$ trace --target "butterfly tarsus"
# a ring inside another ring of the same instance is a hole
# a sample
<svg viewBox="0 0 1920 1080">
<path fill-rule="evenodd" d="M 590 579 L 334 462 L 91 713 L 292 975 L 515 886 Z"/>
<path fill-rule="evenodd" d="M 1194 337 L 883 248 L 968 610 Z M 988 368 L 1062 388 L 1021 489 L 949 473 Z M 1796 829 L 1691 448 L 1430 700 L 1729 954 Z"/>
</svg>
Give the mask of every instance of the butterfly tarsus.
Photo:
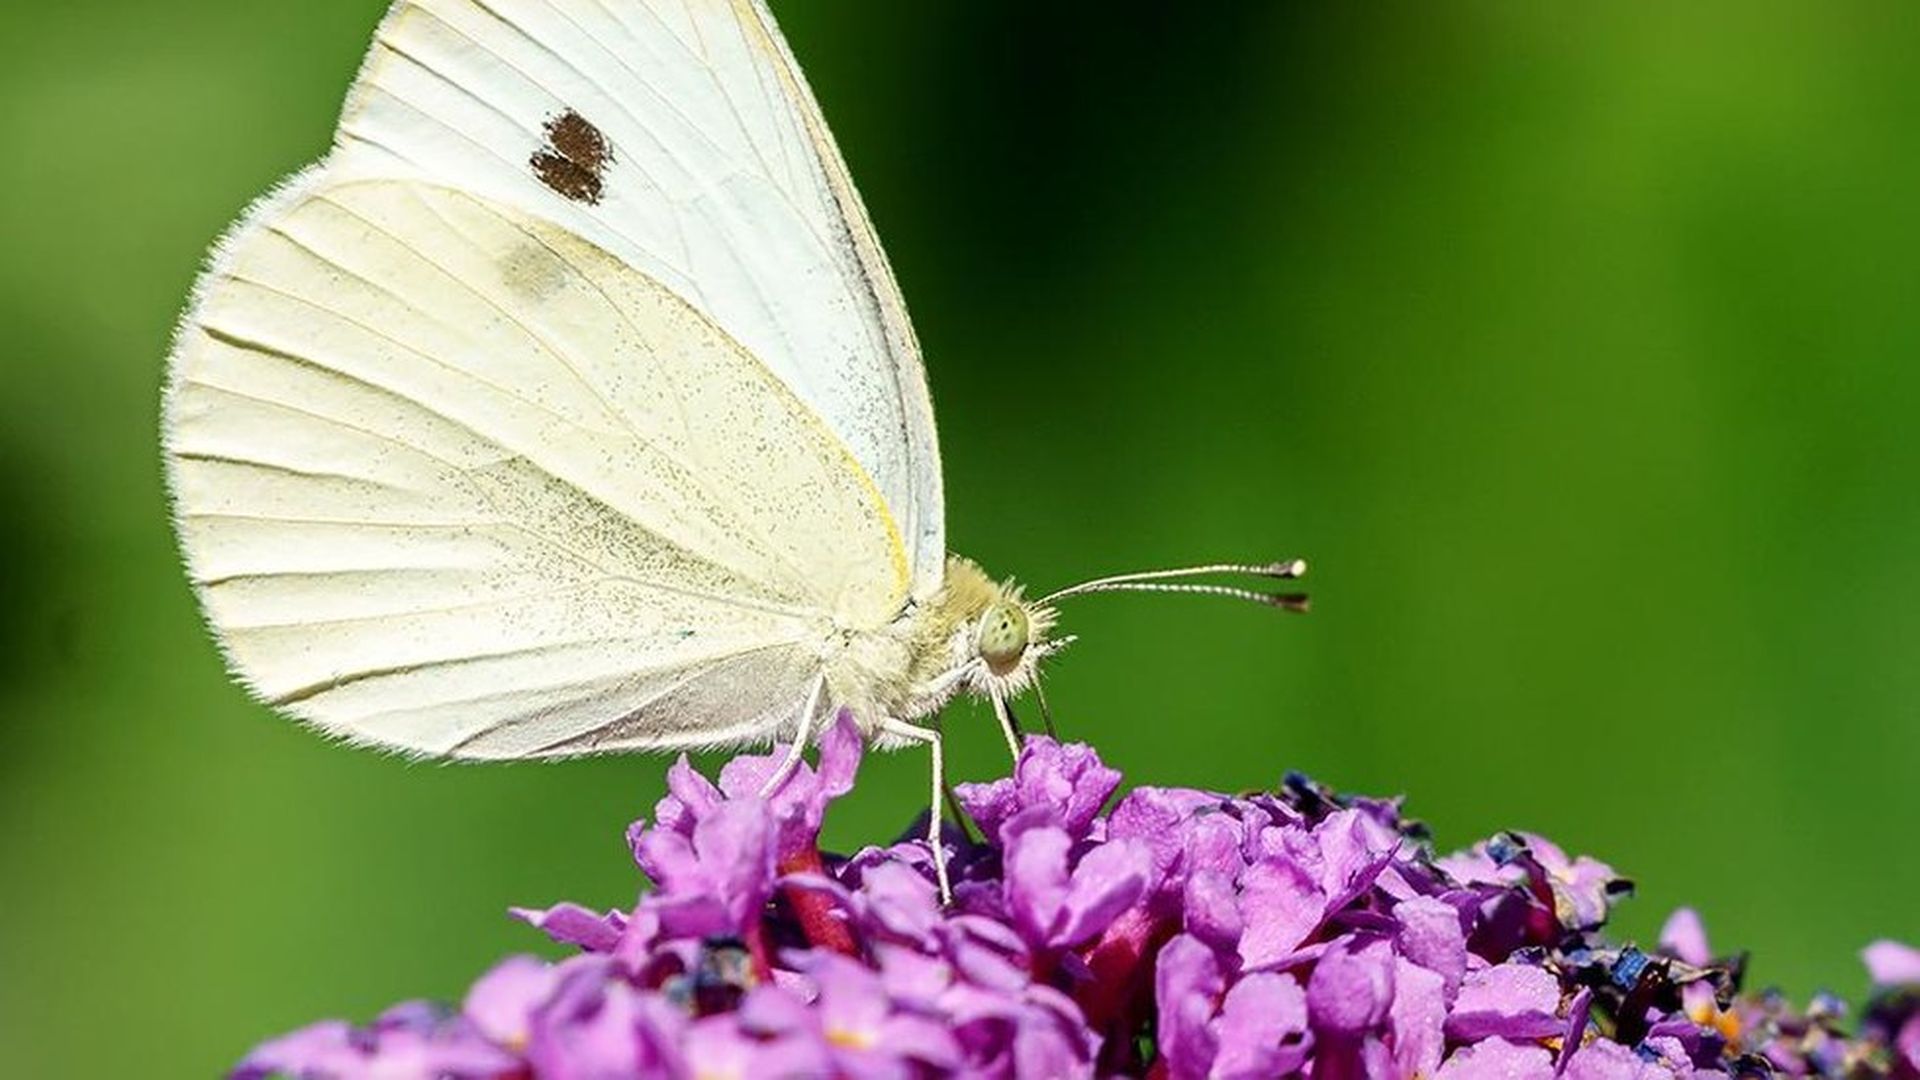
<svg viewBox="0 0 1920 1080">
<path fill-rule="evenodd" d="M 879 730 L 903 739 L 925 744 L 929 747 L 931 759 L 931 790 L 926 839 L 933 860 L 939 891 L 943 905 L 951 905 L 953 897 L 942 833 L 944 812 L 945 777 L 942 738 L 937 730 L 890 718 L 882 721 Z"/>
</svg>

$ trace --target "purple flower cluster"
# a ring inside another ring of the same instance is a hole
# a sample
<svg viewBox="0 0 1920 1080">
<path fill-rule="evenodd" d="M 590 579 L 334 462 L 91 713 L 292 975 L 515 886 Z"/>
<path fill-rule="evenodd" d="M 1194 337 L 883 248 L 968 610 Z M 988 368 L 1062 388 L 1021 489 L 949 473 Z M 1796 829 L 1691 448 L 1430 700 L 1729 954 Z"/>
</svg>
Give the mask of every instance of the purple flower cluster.
<svg viewBox="0 0 1920 1080">
<path fill-rule="evenodd" d="M 634 857 L 653 885 L 631 910 L 600 914 L 569 904 L 515 914 L 578 951 L 559 963 L 514 956 L 479 979 L 457 1010 L 409 1002 L 360 1027 L 326 1021 L 259 1046 L 232 1073 L 236 1080 L 396 1078 L 431 1080 L 612 1080 L 624 1077 L 930 1077 L 1381 1078 L 1597 1080 L 1779 1075 L 1920 1080 L 1920 951 L 1886 941 L 1865 954 L 1879 993 L 1851 1032 L 1838 1003 L 1822 997 L 1802 1011 L 1773 994 L 1741 994 L 1741 961 L 1715 959 L 1697 916 L 1676 912 L 1654 951 L 1610 946 L 1596 935 L 1626 883 L 1600 862 L 1569 856 L 1539 836 L 1506 833 L 1460 854 L 1435 858 L 1422 828 L 1390 801 L 1344 798 L 1295 776 L 1274 793 L 1234 796 L 1189 789 L 1137 788 L 1103 813 L 1121 778 L 1087 747 L 1031 738 L 1011 778 L 960 787 L 957 798 L 985 839 L 948 831 L 954 903 L 941 905 L 925 844 L 906 841 L 841 857 L 821 854 L 816 841 L 827 803 L 850 788 L 862 752 L 857 733 L 844 718 L 823 740 L 818 769 L 802 765 L 768 800 L 757 795 L 780 754 L 736 758 L 713 784 L 680 761 L 650 823 L 629 830 Z"/>
</svg>

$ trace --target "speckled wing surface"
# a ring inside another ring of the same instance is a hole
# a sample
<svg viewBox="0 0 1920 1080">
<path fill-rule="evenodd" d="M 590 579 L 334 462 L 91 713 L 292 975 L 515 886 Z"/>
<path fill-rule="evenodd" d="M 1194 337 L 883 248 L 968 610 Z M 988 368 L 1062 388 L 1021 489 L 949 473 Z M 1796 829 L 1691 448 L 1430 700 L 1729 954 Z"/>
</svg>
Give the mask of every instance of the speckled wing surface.
<svg viewBox="0 0 1920 1080">
<path fill-rule="evenodd" d="M 183 549 L 205 609 L 236 672 L 260 698 L 342 737 L 430 755 L 521 757 L 762 741 L 792 719 L 819 668 L 818 646 L 834 625 L 877 626 L 939 587 L 945 554 L 938 454 L 921 361 L 892 277 L 818 111 L 767 10 L 754 0 L 421 0 L 397 4 L 382 24 L 327 158 L 254 207 L 218 249 L 175 341 L 165 442 Z"/>
</svg>

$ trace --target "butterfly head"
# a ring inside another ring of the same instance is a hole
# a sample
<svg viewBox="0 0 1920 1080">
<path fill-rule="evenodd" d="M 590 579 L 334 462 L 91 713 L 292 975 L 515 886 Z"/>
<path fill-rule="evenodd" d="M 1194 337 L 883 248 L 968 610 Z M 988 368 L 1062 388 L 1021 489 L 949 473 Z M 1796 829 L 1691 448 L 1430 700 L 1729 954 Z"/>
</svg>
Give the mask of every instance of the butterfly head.
<svg viewBox="0 0 1920 1080">
<path fill-rule="evenodd" d="M 944 593 L 928 614 L 928 638 L 937 643 L 929 650 L 942 656 L 937 666 L 977 694 L 1012 698 L 1032 685 L 1040 661 L 1070 641 L 1049 637 L 1055 618 L 1051 606 L 1026 600 L 1021 586 L 1011 580 L 996 582 L 970 560 L 956 557 L 949 561 Z"/>
</svg>

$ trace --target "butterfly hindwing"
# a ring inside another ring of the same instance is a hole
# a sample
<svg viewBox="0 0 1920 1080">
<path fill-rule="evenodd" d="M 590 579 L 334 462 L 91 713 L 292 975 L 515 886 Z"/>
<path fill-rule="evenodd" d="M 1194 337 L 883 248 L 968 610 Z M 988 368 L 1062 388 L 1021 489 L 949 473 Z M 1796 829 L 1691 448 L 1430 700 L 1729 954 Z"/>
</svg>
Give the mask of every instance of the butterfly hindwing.
<svg viewBox="0 0 1920 1080">
<path fill-rule="evenodd" d="M 169 399 L 167 444 L 183 547 L 206 609 L 237 671 L 262 699 L 348 738 L 424 753 L 515 758 L 635 747 L 717 745 L 765 738 L 795 710 L 818 666 L 817 643 L 833 619 L 882 623 L 907 597 L 910 568 L 876 487 L 818 415 L 700 311 L 650 277 L 561 226 L 478 196 L 412 180 L 336 180 L 325 170 L 307 175 L 256 209 L 220 250 L 176 343 Z"/>
</svg>

